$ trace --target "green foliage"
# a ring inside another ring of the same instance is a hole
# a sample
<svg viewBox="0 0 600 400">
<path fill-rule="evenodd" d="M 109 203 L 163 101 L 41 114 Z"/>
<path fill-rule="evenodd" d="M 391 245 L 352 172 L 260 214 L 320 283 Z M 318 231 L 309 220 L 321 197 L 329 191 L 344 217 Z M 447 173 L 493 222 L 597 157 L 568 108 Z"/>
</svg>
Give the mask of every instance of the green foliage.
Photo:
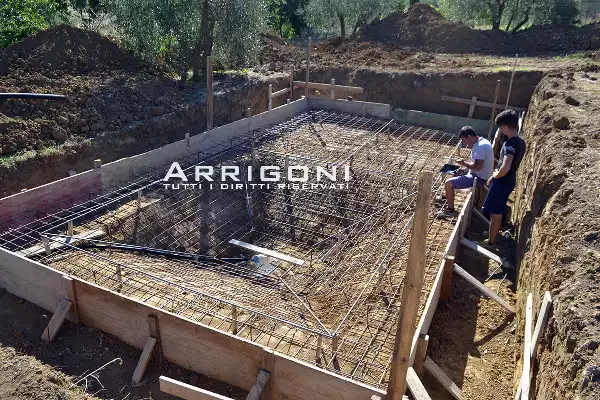
<svg viewBox="0 0 600 400">
<path fill-rule="evenodd" d="M 2 0 L 0 3 L 0 48 L 4 48 L 10 44 L 36 32 L 45 29 L 53 22 L 66 19 L 67 4 L 61 1 L 49 0 Z"/>
<path fill-rule="evenodd" d="M 532 25 L 539 25 L 551 23 L 567 23 L 572 24 L 576 22 L 579 15 L 577 0 L 439 0 L 440 9 L 447 18 L 464 23 L 471 26 L 490 25 L 496 29 L 515 30 Z"/>
<path fill-rule="evenodd" d="M 304 15 L 303 10 L 308 4 L 309 0 L 268 0 L 266 7 L 269 15 L 267 23 L 270 29 L 285 38 L 292 38 L 301 35 L 303 31 L 305 31 L 307 27 Z"/>
<path fill-rule="evenodd" d="M 347 32 L 353 34 L 375 18 L 385 15 L 398 8 L 399 4 L 398 0 L 311 0 L 305 10 L 310 27 L 318 33 L 327 34 L 338 34 L 345 37 Z"/>
<path fill-rule="evenodd" d="M 146 59 L 159 62 L 178 69 L 187 69 L 197 58 L 199 52 L 208 53 L 213 49 L 217 58 L 226 64 L 238 67 L 248 64 L 258 48 L 258 33 L 264 25 L 266 10 L 261 0 L 113 0 L 112 8 L 118 28 L 132 50 Z"/>
</svg>

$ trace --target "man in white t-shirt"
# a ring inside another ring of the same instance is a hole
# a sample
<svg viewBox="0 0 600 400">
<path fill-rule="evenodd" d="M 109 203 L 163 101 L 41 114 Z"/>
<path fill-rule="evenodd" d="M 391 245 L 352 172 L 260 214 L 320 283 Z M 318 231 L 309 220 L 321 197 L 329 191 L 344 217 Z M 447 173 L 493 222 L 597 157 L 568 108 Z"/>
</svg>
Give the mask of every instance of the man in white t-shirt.
<svg viewBox="0 0 600 400">
<path fill-rule="evenodd" d="M 494 168 L 494 157 L 491 143 L 486 139 L 477 135 L 473 128 L 469 126 L 465 126 L 460 130 L 459 135 L 462 144 L 468 146 L 472 146 L 471 157 L 471 161 L 467 161 L 462 159 L 457 160 L 458 164 L 468 169 L 460 169 L 454 176 L 445 182 L 445 196 L 442 198 L 446 200 L 445 206 L 438 214 L 438 218 L 447 218 L 456 216 L 457 213 L 454 207 L 454 191 L 461 189 L 468 189 L 472 187 L 475 179 L 477 177 L 478 184 L 483 185 L 492 175 Z"/>
</svg>

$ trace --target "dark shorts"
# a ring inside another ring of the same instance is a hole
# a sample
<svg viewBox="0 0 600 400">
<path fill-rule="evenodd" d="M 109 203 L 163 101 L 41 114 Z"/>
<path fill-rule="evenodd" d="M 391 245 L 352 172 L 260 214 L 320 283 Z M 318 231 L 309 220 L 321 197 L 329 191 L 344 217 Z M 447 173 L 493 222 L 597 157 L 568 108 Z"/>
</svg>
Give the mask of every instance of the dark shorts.
<svg viewBox="0 0 600 400">
<path fill-rule="evenodd" d="M 515 187 L 515 182 L 509 181 L 501 181 L 493 179 L 491 185 L 483 205 L 482 210 L 484 214 L 503 214 L 510 195 Z"/>
<path fill-rule="evenodd" d="M 470 172 L 464 175 L 451 178 L 447 181 L 451 182 L 453 189 L 457 190 L 460 189 L 465 189 L 472 188 L 474 182 L 475 176 Z M 482 185 L 486 182 L 482 179 L 478 177 L 478 185 Z"/>
</svg>

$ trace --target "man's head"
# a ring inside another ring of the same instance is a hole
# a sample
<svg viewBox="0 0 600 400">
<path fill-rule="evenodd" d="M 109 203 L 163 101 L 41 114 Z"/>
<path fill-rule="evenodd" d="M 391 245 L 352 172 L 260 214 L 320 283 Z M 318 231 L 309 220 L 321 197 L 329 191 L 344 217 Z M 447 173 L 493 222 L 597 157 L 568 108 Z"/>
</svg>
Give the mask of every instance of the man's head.
<svg viewBox="0 0 600 400">
<path fill-rule="evenodd" d="M 474 129 L 470 126 L 465 126 L 459 131 L 459 136 L 463 145 L 469 146 L 473 146 L 478 140 L 479 138 L 477 134 Z"/>
<path fill-rule="evenodd" d="M 505 110 L 498 114 L 495 119 L 496 124 L 499 125 L 500 129 L 502 133 L 510 137 L 515 136 L 518 132 L 518 120 L 519 122 L 518 114 L 513 110 Z"/>
</svg>

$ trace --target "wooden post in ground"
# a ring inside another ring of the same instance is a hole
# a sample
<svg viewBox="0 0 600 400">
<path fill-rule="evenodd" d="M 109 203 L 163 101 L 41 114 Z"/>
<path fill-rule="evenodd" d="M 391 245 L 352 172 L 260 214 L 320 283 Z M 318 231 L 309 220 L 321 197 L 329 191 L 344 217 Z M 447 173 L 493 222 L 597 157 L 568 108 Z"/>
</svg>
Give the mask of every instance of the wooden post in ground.
<svg viewBox="0 0 600 400">
<path fill-rule="evenodd" d="M 477 100 L 477 96 L 472 96 L 470 107 L 469 106 L 468 118 L 473 118 L 473 116 Z"/>
<path fill-rule="evenodd" d="M 518 53 L 517 53 L 514 60 L 512 74 L 511 72 L 511 77 L 508 90 L 505 106 L 505 109 L 508 109 L 509 102 L 512 89 L 513 83 L 516 67 L 517 62 L 518 58 Z"/>
<path fill-rule="evenodd" d="M 418 376 L 422 376 L 424 369 L 424 364 L 427 353 L 428 343 L 429 339 L 429 335 L 424 334 L 420 334 L 417 341 L 416 353 L 414 362 L 413 367 Z"/>
<path fill-rule="evenodd" d="M 308 97 L 309 85 L 309 80 L 310 60 L 312 43 L 311 38 L 310 36 L 308 39 L 307 59 L 306 74 L 305 97 Z"/>
<path fill-rule="evenodd" d="M 206 110 L 207 116 L 207 130 L 213 129 L 213 86 L 212 63 L 212 56 L 207 56 L 206 76 L 207 86 L 207 106 Z"/>
<path fill-rule="evenodd" d="M 522 389 L 521 396 L 521 400 L 529 400 L 530 379 L 531 359 L 531 354 L 533 319 L 533 302 L 532 293 L 529 293 L 526 303 L 525 322 L 525 333 L 523 357 L 523 370 L 521 378 L 521 385 Z"/>
<path fill-rule="evenodd" d="M 100 159 L 95 159 L 93 162 L 93 168 L 96 169 L 101 168 L 102 166 L 102 160 Z"/>
<path fill-rule="evenodd" d="M 492 133 L 494 125 L 495 113 L 497 103 L 500 84 L 500 80 L 497 80 L 496 84 L 494 100 L 492 108 L 489 127 L 488 136 L 488 140 L 492 141 Z"/>
<path fill-rule="evenodd" d="M 294 83 L 293 85 L 294 79 L 294 70 L 292 67 L 292 70 L 290 74 L 290 93 L 289 100 L 292 101 L 293 101 L 294 91 Z"/>
<path fill-rule="evenodd" d="M 273 91 L 273 85 L 271 84 L 269 84 L 268 89 L 268 111 L 272 111 L 273 101 L 272 95 Z"/>
<path fill-rule="evenodd" d="M 455 256 L 447 256 L 445 259 L 441 288 L 440 293 L 440 300 L 448 300 L 451 294 L 452 280 L 453 268 L 454 270 Z"/>
<path fill-rule="evenodd" d="M 401 400 L 406 390 L 406 381 L 410 360 L 410 355 L 423 281 L 426 258 L 426 252 L 427 232 L 433 174 L 431 171 L 422 171 L 419 175 L 416 208 L 413 220 L 406 272 L 403 284 L 402 301 L 390 371 L 390 377 L 387 392 L 387 400 Z"/>
<path fill-rule="evenodd" d="M 71 219 L 69 222 L 68 220 L 67 231 L 67 235 L 69 236 L 73 236 L 73 222 Z"/>
<path fill-rule="evenodd" d="M 330 87 L 331 85 L 330 92 L 330 97 L 331 99 L 335 99 L 335 80 L 333 77 L 331 80 Z"/>
</svg>

